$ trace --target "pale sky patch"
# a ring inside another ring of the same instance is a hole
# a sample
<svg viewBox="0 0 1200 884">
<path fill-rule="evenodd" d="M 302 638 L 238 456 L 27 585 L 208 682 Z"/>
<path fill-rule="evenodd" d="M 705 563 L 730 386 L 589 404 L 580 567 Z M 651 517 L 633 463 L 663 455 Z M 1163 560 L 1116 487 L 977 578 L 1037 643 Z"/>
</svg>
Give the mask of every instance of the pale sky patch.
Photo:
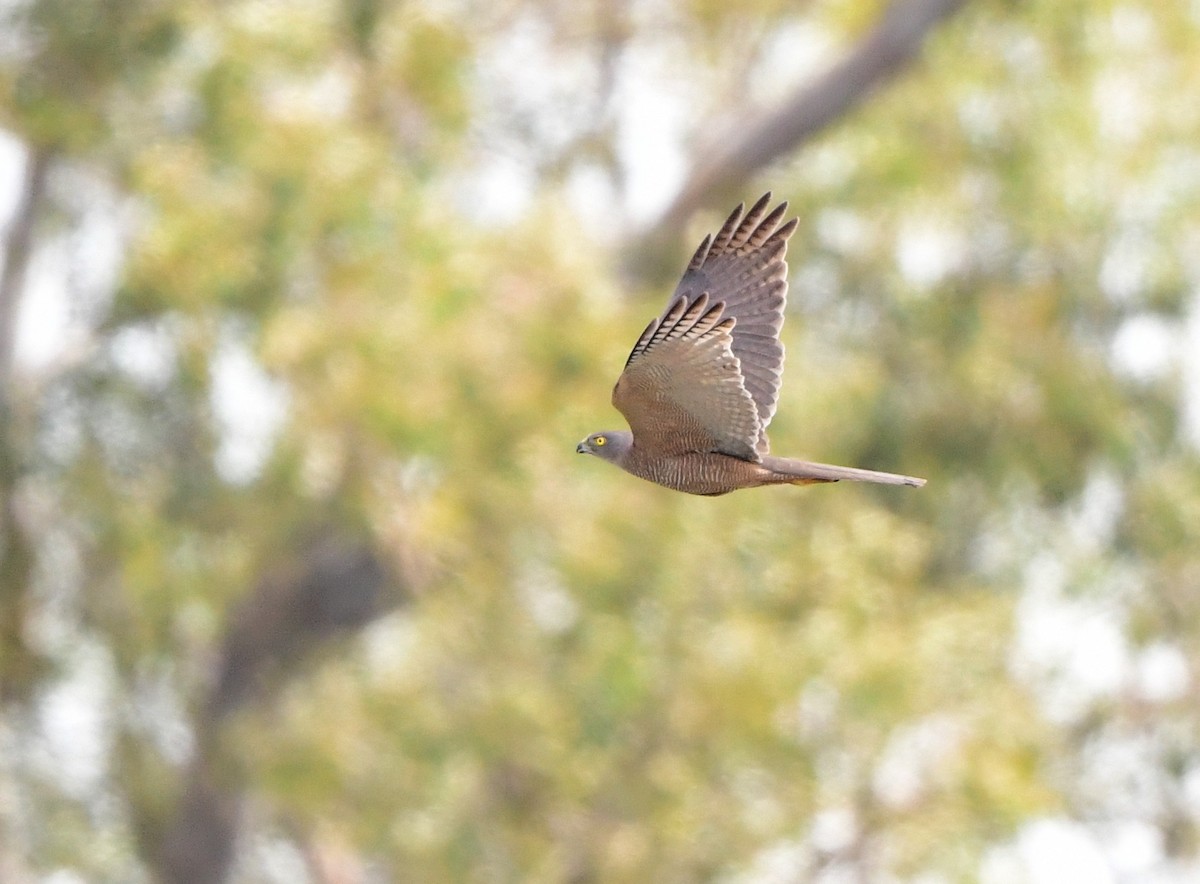
<svg viewBox="0 0 1200 884">
<path fill-rule="evenodd" d="M 1168 374 L 1176 363 L 1178 352 L 1179 324 L 1152 314 L 1144 313 L 1135 315 L 1124 321 L 1118 329 L 1112 341 L 1111 352 L 1114 366 L 1117 371 L 1134 380 L 1148 382 L 1162 378 Z"/>
<path fill-rule="evenodd" d="M 217 470 L 223 479 L 234 484 L 248 483 L 258 476 L 271 453 L 279 430 L 288 414 L 288 396 L 285 387 L 266 373 L 245 344 L 232 335 L 225 335 L 218 347 L 212 366 L 211 402 L 221 432 L 215 457 Z"/>
</svg>

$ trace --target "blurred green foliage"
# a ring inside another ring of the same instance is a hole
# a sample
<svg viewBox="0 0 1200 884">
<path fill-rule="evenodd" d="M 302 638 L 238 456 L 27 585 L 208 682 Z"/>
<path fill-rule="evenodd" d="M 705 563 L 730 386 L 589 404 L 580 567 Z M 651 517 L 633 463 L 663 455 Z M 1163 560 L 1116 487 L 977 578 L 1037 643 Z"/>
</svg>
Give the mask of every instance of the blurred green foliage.
<svg viewBox="0 0 1200 884">
<path fill-rule="evenodd" d="M 1161 867 L 1197 859 L 1200 471 L 1185 393 L 1186 321 L 1200 274 L 1200 21 L 1195 3 L 975 2 L 936 34 L 919 64 L 745 194 L 770 186 L 802 219 L 793 243 L 788 369 L 772 438 L 779 453 L 928 476 L 924 491 L 854 487 L 771 489 L 707 501 L 670 493 L 573 454 L 576 439 L 619 420 L 607 397 L 627 351 L 671 284 L 624 284 L 615 271 L 638 229 L 617 214 L 603 232 L 579 217 L 578 175 L 621 176 L 620 105 L 606 65 L 671 92 L 697 142 L 750 105 L 777 97 L 771 74 L 799 31 L 840 45 L 871 26 L 884 3 L 629 4 L 623 12 L 565 3 L 32 1 L 6 10 L 0 125 L 87 186 L 59 183 L 37 234 L 47 244 L 79 223 L 92 193 L 124 233 L 116 289 L 88 308 L 90 344 L 80 359 L 11 383 L 4 490 L 21 518 L 5 526 L 0 878 L 134 881 L 151 875 L 182 781 L 213 726 L 206 702 L 225 631 L 267 567 L 293 556 L 313 523 L 365 536 L 414 596 L 224 723 L 218 780 L 245 792 L 234 881 L 770 881 L 771 857 L 787 859 L 785 880 L 819 880 L 850 868 L 862 880 L 976 880 L 1034 819 L 1062 816 L 1094 825 L 1133 820 L 1156 834 Z M 213 387 L 229 352 L 242 353 L 287 401 L 266 458 L 239 476 L 219 467 L 228 434 Z M 1023 651 L 1030 605 L 1048 600 L 1071 611 L 1094 605 L 1114 627 L 1123 676 L 1091 694 L 1065 659 Z M 500 219 L 475 211 L 481 168 L 514 158 L 533 175 Z M 96 710 L 83 773 L 56 768 L 61 697 Z M 1153 372 L 1123 369 L 1117 341 L 1144 318 L 1160 322 L 1170 344 Z M 1184 667 L 1182 690 L 1161 690 L 1138 679 L 1152 653 Z M 546 105 L 505 106 L 513 65 L 545 89 Z M 1140 767 L 1097 784 L 1106 747 L 1137 747 Z M 679 234 L 684 249 L 721 218 L 715 211 Z M 560 86 L 597 116 L 558 114 Z M 129 367 L 139 345 L 162 355 L 157 370 Z"/>
</svg>

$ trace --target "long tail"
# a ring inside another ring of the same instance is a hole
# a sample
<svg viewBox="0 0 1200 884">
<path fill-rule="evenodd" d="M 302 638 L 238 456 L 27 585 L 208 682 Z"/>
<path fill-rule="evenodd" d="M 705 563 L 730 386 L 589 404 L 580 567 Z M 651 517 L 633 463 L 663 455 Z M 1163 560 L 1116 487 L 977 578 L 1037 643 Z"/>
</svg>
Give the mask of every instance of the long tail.
<svg viewBox="0 0 1200 884">
<path fill-rule="evenodd" d="M 838 481 L 843 480 L 920 487 L 926 485 L 926 480 L 922 478 L 868 470 L 809 462 L 794 459 L 765 456 L 761 464 L 778 475 L 780 483 L 807 484 Z"/>
</svg>

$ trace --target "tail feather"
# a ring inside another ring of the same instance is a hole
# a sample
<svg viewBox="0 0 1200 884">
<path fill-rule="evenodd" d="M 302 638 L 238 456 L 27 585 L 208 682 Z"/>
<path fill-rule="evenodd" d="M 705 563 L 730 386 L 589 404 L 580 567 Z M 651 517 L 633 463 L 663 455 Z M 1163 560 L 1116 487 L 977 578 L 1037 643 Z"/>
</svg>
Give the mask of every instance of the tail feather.
<svg viewBox="0 0 1200 884">
<path fill-rule="evenodd" d="M 919 487 L 926 485 L 926 479 L 911 476 L 803 461 L 794 459 L 765 456 L 762 461 L 762 465 L 778 474 L 782 483 L 803 484 L 826 482 L 834 482 L 842 480 Z"/>
</svg>

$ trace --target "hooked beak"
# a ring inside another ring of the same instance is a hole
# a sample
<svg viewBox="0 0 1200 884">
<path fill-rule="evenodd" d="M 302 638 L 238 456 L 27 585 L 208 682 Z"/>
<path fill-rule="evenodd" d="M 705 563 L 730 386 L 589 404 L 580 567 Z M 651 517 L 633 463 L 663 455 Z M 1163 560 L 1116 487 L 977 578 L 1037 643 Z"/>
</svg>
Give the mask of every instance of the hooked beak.
<svg viewBox="0 0 1200 884">
<path fill-rule="evenodd" d="M 584 442 L 577 443 L 576 452 L 579 454 L 585 454 L 589 452 Z"/>
</svg>

